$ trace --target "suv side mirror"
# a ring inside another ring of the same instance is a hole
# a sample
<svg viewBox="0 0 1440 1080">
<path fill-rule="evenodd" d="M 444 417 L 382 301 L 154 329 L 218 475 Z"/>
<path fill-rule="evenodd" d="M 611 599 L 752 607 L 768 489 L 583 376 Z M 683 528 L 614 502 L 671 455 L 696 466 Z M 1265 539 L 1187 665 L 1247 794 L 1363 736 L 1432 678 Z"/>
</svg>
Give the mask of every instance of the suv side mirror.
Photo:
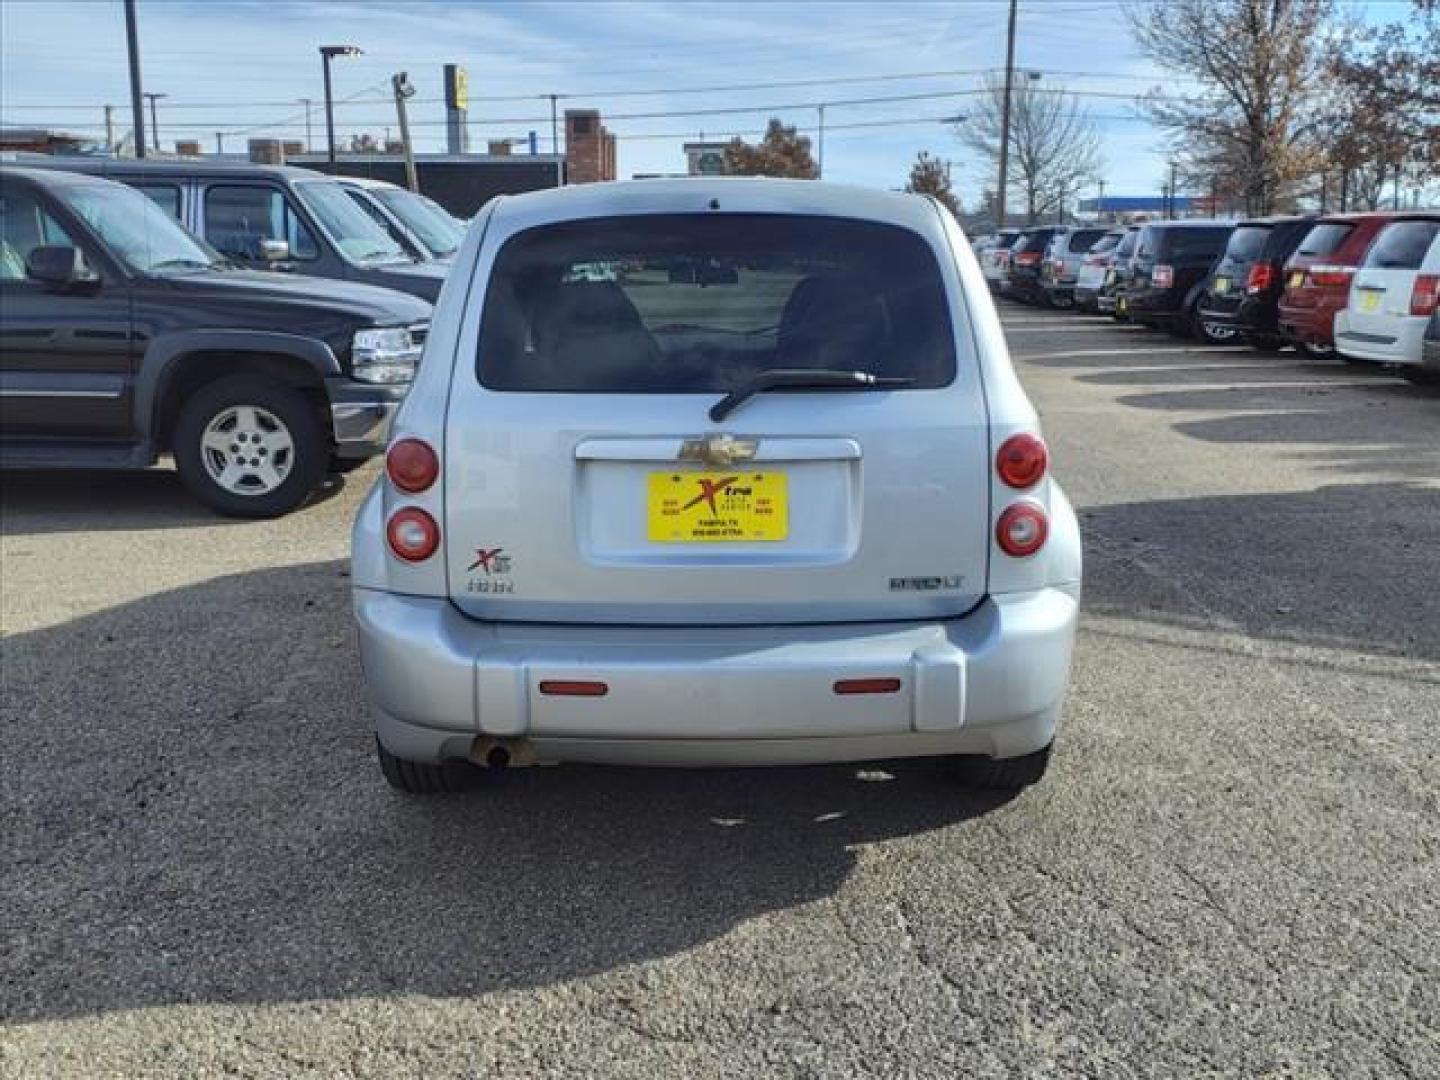
<svg viewBox="0 0 1440 1080">
<path fill-rule="evenodd" d="M 48 286 L 61 289 L 83 284 L 91 284 L 99 281 L 99 277 L 86 263 L 80 250 L 71 246 L 52 245 L 35 247 L 26 258 L 26 273 L 29 278 Z"/>
<path fill-rule="evenodd" d="M 259 241 L 260 256 L 268 263 L 276 263 L 288 260 L 291 254 L 288 242 L 282 239 L 274 239 L 266 238 Z"/>
</svg>

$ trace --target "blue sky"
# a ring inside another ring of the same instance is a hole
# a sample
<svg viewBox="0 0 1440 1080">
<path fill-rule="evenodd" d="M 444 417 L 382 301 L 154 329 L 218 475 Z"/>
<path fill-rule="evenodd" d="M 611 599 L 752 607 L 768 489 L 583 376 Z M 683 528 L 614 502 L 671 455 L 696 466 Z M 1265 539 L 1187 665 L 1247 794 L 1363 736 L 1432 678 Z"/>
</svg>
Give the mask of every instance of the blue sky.
<svg viewBox="0 0 1440 1080">
<path fill-rule="evenodd" d="M 395 128 L 387 78 L 405 69 L 418 90 L 411 114 L 418 150 L 443 150 L 442 64 L 457 61 L 470 72 L 472 143 L 535 131 L 548 143 L 548 93 L 580 95 L 560 104 L 600 108 L 619 140 L 619 173 L 684 171 L 683 140 L 755 131 L 773 114 L 814 133 L 820 102 L 826 102 L 825 177 L 830 180 L 882 187 L 899 187 L 919 150 L 952 161 L 954 180 L 968 205 L 990 171 L 972 158 L 940 118 L 963 112 L 981 73 L 1004 64 L 1006 0 L 911 2 L 601 2 L 431 3 L 424 0 L 268 0 L 139 0 L 145 89 L 170 95 L 159 103 L 162 140 L 196 136 L 213 149 L 216 131 L 226 131 L 227 149 L 239 149 L 248 133 L 305 137 L 303 98 L 322 99 L 319 44 L 358 44 L 365 55 L 334 63 L 335 97 L 338 135 Z M 0 117 L 5 123 L 53 126 L 100 135 L 104 102 L 114 104 L 121 131 L 130 127 L 123 10 L 119 0 L 2 0 L 0 15 Z M 1131 44 L 1117 0 L 1021 0 L 1016 65 L 1042 74 L 1043 85 L 1132 96 L 1159 85 L 1174 93 L 1187 84 L 1155 69 Z M 1165 169 L 1164 138 L 1122 98 L 1096 97 L 1085 100 L 1103 136 L 1108 194 L 1138 194 L 1158 190 Z M 942 75 L 766 89 L 683 92 L 691 88 L 937 73 Z M 1401 18 L 1405 5 L 1379 0 L 1357 8 L 1371 19 Z M 745 107 L 761 111 L 709 116 L 654 116 L 649 114 Z M 323 145 L 323 116 L 317 104 L 312 115 L 315 147 Z M 861 104 L 855 98 L 955 95 Z"/>
</svg>

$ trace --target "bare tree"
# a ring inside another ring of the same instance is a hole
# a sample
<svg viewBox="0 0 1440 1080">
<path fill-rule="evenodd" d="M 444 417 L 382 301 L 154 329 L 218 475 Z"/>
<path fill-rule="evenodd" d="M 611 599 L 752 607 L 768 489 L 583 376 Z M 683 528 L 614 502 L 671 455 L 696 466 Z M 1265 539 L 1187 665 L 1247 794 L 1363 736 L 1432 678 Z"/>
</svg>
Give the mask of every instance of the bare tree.
<svg viewBox="0 0 1440 1080">
<path fill-rule="evenodd" d="M 1156 92 L 1146 105 L 1152 118 L 1171 133 L 1178 163 L 1188 180 L 1241 200 L 1248 214 L 1270 213 L 1317 170 L 1323 133 L 1316 111 L 1319 84 L 1327 62 L 1327 33 L 1333 11 L 1333 0 L 1144 0 L 1127 7 L 1127 17 L 1144 53 L 1167 71 L 1197 79 L 1204 88 L 1194 93 Z"/>
<path fill-rule="evenodd" d="M 1060 218 L 1085 186 L 1101 175 L 1102 165 L 1099 136 L 1087 112 L 1063 88 L 1038 86 L 1024 78 L 1011 89 L 1008 195 L 1016 197 L 1026 208 L 1027 223 L 1033 224 L 1047 217 Z M 988 77 L 970 115 L 955 124 L 961 143 L 980 155 L 989 166 L 999 161 L 1005 83 L 997 77 Z"/>
</svg>

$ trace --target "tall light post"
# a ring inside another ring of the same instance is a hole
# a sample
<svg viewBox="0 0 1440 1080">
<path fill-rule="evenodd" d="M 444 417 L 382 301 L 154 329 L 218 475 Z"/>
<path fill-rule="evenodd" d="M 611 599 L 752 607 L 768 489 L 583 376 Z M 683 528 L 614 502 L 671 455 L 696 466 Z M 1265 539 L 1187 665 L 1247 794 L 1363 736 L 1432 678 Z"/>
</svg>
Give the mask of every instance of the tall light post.
<svg viewBox="0 0 1440 1080">
<path fill-rule="evenodd" d="M 148 100 L 150 109 L 151 125 L 151 132 L 154 150 L 160 152 L 160 139 L 158 131 L 158 123 L 156 107 L 156 100 L 168 97 L 166 93 L 145 92 L 142 96 Z"/>
<path fill-rule="evenodd" d="M 1017 14 L 1017 0 L 1010 0 L 1007 39 L 1007 53 L 1002 108 L 998 171 L 998 186 L 996 194 L 997 218 L 997 228 L 1004 229 L 1006 222 L 1006 206 L 1008 179 L 1011 98 L 1013 89 L 1015 38 Z"/>
<path fill-rule="evenodd" d="M 143 159 L 146 155 L 146 146 L 142 86 L 136 10 L 136 0 L 125 0 L 124 6 L 126 25 L 131 97 L 134 151 L 137 158 Z"/>
<path fill-rule="evenodd" d="M 319 46 L 322 59 L 327 135 L 327 158 L 332 166 L 335 162 L 335 147 L 332 88 L 330 67 L 332 59 L 338 56 L 357 56 L 362 54 L 362 50 L 356 45 Z"/>
<path fill-rule="evenodd" d="M 311 150 L 312 143 L 311 132 L 311 107 L 314 100 L 307 97 L 303 97 L 296 100 L 305 107 L 305 148 L 308 154 Z"/>
</svg>

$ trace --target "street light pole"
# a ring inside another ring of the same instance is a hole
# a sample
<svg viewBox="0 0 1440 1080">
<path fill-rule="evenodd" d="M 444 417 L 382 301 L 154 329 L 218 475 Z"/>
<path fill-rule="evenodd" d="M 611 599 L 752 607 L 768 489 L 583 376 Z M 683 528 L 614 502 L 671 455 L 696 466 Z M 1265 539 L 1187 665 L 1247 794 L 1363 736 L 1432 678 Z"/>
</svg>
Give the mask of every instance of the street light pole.
<svg viewBox="0 0 1440 1080">
<path fill-rule="evenodd" d="M 330 67 L 332 59 L 337 56 L 352 56 L 361 55 L 362 51 L 358 46 L 350 45 L 340 46 L 320 46 L 319 51 L 322 57 L 327 136 L 327 161 L 333 166 L 336 160 L 335 148 L 332 83 Z"/>
<path fill-rule="evenodd" d="M 305 97 L 296 100 L 304 106 L 305 112 L 305 148 L 307 153 L 311 152 L 312 140 L 311 117 L 311 107 L 313 103 L 313 99 Z"/>
<path fill-rule="evenodd" d="M 817 179 L 823 179 L 825 126 L 825 104 L 817 105 L 818 113 L 818 136 Z"/>
<path fill-rule="evenodd" d="M 997 203 L 997 227 L 1004 229 L 1006 220 L 1006 191 L 1008 184 L 1008 165 L 1011 101 L 1014 72 L 1015 37 L 1018 0 L 1010 0 L 1007 39 L 1007 54 L 1001 124 L 998 188 L 996 195 Z"/>
<path fill-rule="evenodd" d="M 143 159 L 146 155 L 146 144 L 142 88 L 136 10 L 136 0 L 124 0 L 131 95 L 134 149 L 136 157 Z"/>
<path fill-rule="evenodd" d="M 146 92 L 142 95 L 149 101 L 151 121 L 151 134 L 154 149 L 157 153 L 161 150 L 156 107 L 156 101 L 169 95 L 165 93 Z"/>
</svg>

